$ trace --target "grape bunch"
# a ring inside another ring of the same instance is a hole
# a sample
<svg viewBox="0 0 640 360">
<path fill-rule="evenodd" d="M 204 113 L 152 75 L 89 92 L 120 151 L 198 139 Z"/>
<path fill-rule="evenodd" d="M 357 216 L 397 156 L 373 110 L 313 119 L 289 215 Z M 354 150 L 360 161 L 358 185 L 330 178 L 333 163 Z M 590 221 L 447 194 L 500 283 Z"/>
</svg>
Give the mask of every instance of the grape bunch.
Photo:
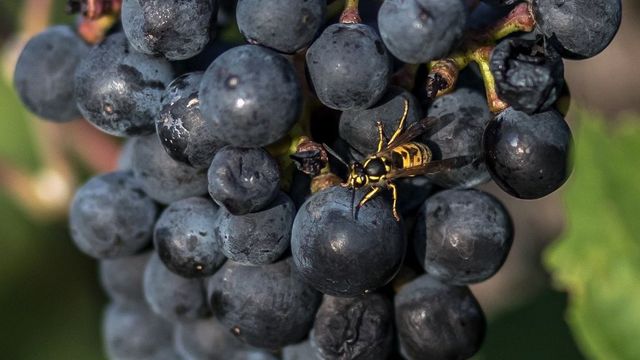
<svg viewBox="0 0 640 360">
<path fill-rule="evenodd" d="M 101 284 L 111 300 L 103 315 L 103 339 L 109 359 L 462 359 L 472 357 L 482 345 L 486 329 L 485 315 L 468 286 L 489 279 L 503 266 L 512 244 L 514 231 L 510 214 L 497 198 L 474 187 L 492 180 L 510 196 L 535 200 L 558 190 L 571 174 L 572 133 L 564 119 L 570 98 L 562 59 L 587 59 L 600 53 L 612 40 L 621 22 L 621 0 L 533 0 L 527 1 L 419 0 L 349 1 L 299 0 L 71 0 L 68 9 L 79 13 L 81 27 L 53 26 L 32 38 L 19 56 L 14 77 L 15 89 L 27 108 L 41 118 L 59 123 L 82 118 L 106 133 L 126 139 L 118 170 L 95 176 L 78 189 L 70 207 L 70 235 L 80 251 L 99 260 Z"/>
</svg>

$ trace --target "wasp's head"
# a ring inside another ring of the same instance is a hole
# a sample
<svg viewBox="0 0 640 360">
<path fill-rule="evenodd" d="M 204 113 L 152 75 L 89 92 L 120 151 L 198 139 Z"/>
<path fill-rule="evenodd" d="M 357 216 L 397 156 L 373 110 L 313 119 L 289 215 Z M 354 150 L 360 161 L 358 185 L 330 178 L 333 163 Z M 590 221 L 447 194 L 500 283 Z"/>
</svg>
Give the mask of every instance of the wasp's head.
<svg viewBox="0 0 640 360">
<path fill-rule="evenodd" d="M 367 184 L 367 177 L 363 166 L 359 162 L 355 162 L 350 165 L 349 170 L 349 177 L 347 181 L 348 185 L 354 188 L 359 188 Z"/>
</svg>

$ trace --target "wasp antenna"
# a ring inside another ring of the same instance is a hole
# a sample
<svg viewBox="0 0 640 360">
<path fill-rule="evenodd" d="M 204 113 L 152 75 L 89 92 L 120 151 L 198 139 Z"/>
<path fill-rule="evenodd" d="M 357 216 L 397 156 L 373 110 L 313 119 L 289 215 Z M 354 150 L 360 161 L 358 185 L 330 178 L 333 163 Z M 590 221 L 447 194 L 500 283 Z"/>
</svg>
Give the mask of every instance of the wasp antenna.
<svg viewBox="0 0 640 360">
<path fill-rule="evenodd" d="M 339 155 L 331 148 L 326 144 L 324 143 L 322 144 L 325 150 L 340 162 L 348 169 L 349 168 L 349 164 Z"/>
</svg>

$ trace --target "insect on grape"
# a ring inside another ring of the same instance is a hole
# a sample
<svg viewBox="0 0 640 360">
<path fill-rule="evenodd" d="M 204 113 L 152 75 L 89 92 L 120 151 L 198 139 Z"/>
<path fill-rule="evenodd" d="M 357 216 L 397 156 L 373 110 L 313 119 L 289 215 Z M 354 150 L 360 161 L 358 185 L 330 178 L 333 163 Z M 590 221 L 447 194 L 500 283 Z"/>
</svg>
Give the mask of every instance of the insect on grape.
<svg viewBox="0 0 640 360">
<path fill-rule="evenodd" d="M 356 211 L 377 195 L 384 189 L 390 190 L 392 195 L 392 209 L 394 218 L 399 222 L 400 218 L 397 209 L 397 187 L 394 181 L 398 179 L 447 171 L 456 168 L 466 165 L 472 161 L 471 156 L 462 156 L 439 160 L 432 160 L 432 153 L 428 145 L 411 140 L 441 124 L 440 120 L 433 117 L 426 117 L 412 124 L 404 130 L 409 108 L 408 100 L 404 99 L 404 109 L 398 125 L 391 138 L 387 140 L 384 133 L 384 128 L 381 122 L 377 121 L 378 141 L 376 152 L 367 156 L 361 162 L 355 161 L 348 164 L 330 148 L 325 145 L 325 149 L 333 156 L 348 167 L 348 179 L 341 185 L 355 190 L 361 188 L 370 188 L 354 209 L 354 216 L 358 215 Z"/>
</svg>

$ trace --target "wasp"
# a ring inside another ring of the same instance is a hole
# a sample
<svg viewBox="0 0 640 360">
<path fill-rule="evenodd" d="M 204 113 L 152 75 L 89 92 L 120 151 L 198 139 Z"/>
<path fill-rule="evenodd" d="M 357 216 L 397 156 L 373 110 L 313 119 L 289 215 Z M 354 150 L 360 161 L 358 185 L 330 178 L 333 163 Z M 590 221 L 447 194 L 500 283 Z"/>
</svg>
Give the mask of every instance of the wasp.
<svg viewBox="0 0 640 360">
<path fill-rule="evenodd" d="M 326 150 L 348 167 L 348 179 L 341 185 L 354 190 L 367 187 L 370 189 L 355 208 L 354 213 L 377 195 L 384 189 L 390 190 L 392 197 L 392 209 L 394 218 L 399 222 L 400 218 L 397 209 L 398 190 L 394 180 L 445 171 L 464 165 L 470 157 L 458 157 L 441 160 L 433 160 L 432 150 L 425 144 L 411 140 L 433 128 L 438 124 L 438 119 L 431 117 L 424 118 L 412 124 L 404 130 L 409 108 L 408 100 L 404 98 L 404 110 L 397 127 L 390 139 L 386 139 L 382 122 L 377 122 L 378 143 L 376 152 L 365 157 L 361 162 L 355 160 L 348 165 L 332 150 L 325 145 Z"/>
</svg>

